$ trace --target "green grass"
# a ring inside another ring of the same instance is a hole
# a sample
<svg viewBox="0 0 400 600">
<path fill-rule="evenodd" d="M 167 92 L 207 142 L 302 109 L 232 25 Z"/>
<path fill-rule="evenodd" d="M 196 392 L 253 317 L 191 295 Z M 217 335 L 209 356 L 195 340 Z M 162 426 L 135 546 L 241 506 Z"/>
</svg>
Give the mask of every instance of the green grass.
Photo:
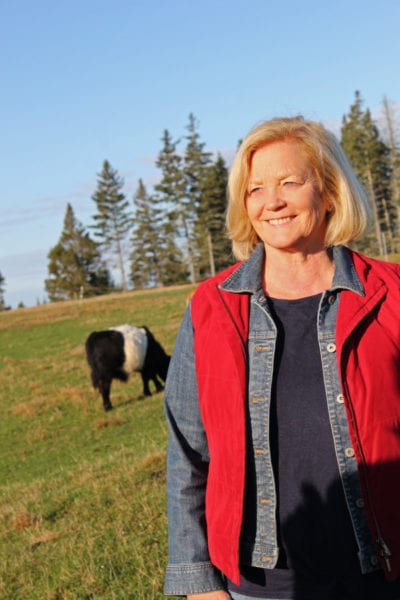
<svg viewBox="0 0 400 600">
<path fill-rule="evenodd" d="M 155 600 L 163 598 L 162 590 L 167 554 L 165 492 L 165 456 L 167 431 L 160 392 L 144 400 L 140 375 L 134 374 L 128 383 L 114 382 L 111 394 L 114 410 L 104 413 L 100 395 L 92 389 L 84 352 L 84 342 L 90 331 L 124 323 L 148 326 L 169 354 L 172 350 L 190 286 L 120 294 L 76 302 L 68 302 L 0 313 L 0 411 L 0 590 L 0 598 L 11 600 Z"/>
</svg>

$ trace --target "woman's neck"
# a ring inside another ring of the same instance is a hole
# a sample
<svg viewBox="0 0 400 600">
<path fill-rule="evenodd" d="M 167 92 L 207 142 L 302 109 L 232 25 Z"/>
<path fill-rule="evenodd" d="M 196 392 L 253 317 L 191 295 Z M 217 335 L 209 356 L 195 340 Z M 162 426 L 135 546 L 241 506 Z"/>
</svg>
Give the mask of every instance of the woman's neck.
<svg viewBox="0 0 400 600">
<path fill-rule="evenodd" d="M 289 299 L 295 299 L 315 295 L 320 293 L 331 287 L 334 271 L 334 262 L 329 252 L 325 249 L 319 252 L 311 254 L 307 254 L 282 252 L 267 252 L 265 261 L 263 281 L 263 287 L 266 294 L 274 298 Z"/>
</svg>

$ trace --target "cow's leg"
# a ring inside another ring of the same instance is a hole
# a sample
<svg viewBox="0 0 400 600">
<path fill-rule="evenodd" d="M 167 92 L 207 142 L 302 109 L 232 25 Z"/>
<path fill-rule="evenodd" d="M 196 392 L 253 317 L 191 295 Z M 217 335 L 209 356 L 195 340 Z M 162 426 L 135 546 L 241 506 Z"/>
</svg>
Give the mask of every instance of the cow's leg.
<svg viewBox="0 0 400 600">
<path fill-rule="evenodd" d="M 102 396 L 103 402 L 103 406 L 105 411 L 109 411 L 113 408 L 110 400 L 111 380 L 112 379 L 101 379 L 99 382 L 99 390 Z"/>
<path fill-rule="evenodd" d="M 147 370 L 143 370 L 142 372 L 141 370 L 141 374 L 143 385 L 143 392 L 144 396 L 150 396 L 152 395 L 149 388 L 149 378 L 150 380 L 149 374 Z"/>
<path fill-rule="evenodd" d="M 144 396 L 150 396 L 151 394 L 149 387 L 149 382 L 151 379 L 154 383 L 157 392 L 163 391 L 164 387 L 160 380 L 158 379 L 157 374 L 153 369 L 147 368 L 148 369 L 143 369 L 141 373 L 143 382 L 144 392 Z"/>
<path fill-rule="evenodd" d="M 163 390 L 164 388 L 163 384 L 161 382 L 158 378 L 156 374 L 155 373 L 152 377 L 152 379 L 155 385 L 157 392 L 159 392 Z"/>
</svg>

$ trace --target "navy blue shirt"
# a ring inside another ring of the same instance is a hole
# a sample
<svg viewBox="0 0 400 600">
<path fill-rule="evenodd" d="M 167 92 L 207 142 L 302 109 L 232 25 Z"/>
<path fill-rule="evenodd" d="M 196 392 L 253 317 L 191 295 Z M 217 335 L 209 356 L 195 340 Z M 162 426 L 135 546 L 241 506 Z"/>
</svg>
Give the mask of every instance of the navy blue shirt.
<svg viewBox="0 0 400 600">
<path fill-rule="evenodd" d="M 352 591 L 349 597 L 361 600 L 395 598 L 393 584 L 387 584 L 381 572 L 362 576 L 357 556 L 357 547 L 340 479 L 328 413 L 317 333 L 317 314 L 321 295 L 296 300 L 268 299 L 270 310 L 278 329 L 271 407 L 270 441 L 278 503 L 277 526 L 278 530 L 279 560 L 275 569 L 262 569 L 241 565 L 241 584 L 239 588 L 230 582 L 228 588 L 249 596 L 271 598 L 294 598 L 298 600 L 347 598 L 343 590 Z"/>
</svg>

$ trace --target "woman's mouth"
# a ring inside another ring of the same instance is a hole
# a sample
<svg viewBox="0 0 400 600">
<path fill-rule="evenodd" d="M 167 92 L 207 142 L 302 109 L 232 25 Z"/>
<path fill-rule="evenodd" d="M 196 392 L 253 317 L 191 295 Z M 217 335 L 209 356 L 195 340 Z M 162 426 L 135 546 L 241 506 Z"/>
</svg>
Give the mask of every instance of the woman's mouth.
<svg viewBox="0 0 400 600">
<path fill-rule="evenodd" d="M 294 217 L 282 217 L 284 218 L 280 218 L 270 219 L 269 218 L 268 223 L 274 226 L 284 225 L 284 224 L 288 223 L 293 220 Z"/>
</svg>

